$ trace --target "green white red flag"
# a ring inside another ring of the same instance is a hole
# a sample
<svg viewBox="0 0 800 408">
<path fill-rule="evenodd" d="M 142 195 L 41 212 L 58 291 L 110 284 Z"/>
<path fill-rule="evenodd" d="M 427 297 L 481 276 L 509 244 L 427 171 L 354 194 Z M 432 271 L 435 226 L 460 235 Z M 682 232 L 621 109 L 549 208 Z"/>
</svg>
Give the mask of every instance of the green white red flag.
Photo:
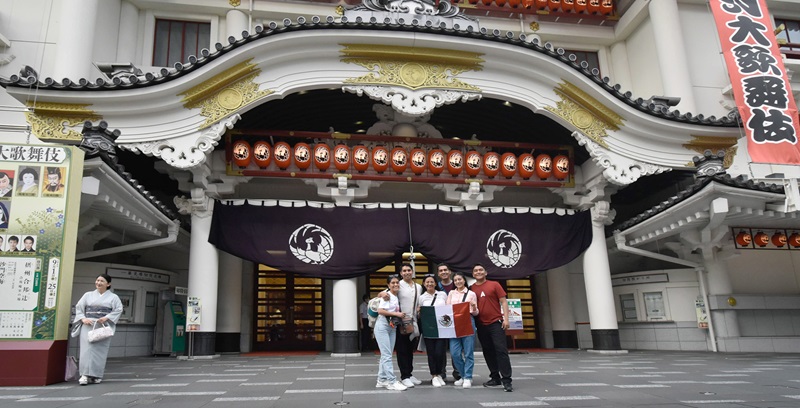
<svg viewBox="0 0 800 408">
<path fill-rule="evenodd" d="M 456 305 L 426 306 L 421 307 L 420 316 L 420 326 L 422 333 L 425 338 L 456 338 L 469 336 L 474 334 L 472 318 L 469 312 L 469 303 L 454 304 Z"/>
</svg>

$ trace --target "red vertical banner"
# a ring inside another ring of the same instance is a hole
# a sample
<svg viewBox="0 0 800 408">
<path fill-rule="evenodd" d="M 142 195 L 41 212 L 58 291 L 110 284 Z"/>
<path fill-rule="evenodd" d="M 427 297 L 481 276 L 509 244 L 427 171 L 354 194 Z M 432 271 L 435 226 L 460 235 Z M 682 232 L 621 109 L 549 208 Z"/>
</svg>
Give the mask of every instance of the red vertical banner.
<svg viewBox="0 0 800 408">
<path fill-rule="evenodd" d="M 716 23 L 736 103 L 742 119 L 748 141 L 748 151 L 753 162 L 789 164 L 800 164 L 800 123 L 796 106 L 771 22 L 765 0 L 709 0 Z"/>
</svg>

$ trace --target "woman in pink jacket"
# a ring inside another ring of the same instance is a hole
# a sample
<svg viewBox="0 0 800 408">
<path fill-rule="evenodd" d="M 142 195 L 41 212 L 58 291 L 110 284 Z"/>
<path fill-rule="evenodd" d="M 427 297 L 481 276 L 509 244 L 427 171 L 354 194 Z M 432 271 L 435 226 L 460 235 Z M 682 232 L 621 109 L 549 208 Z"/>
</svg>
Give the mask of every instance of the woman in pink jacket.
<svg viewBox="0 0 800 408">
<path fill-rule="evenodd" d="M 474 356 L 475 334 L 464 337 L 450 339 L 450 350 L 456 370 L 461 374 L 462 378 L 455 382 L 455 386 L 461 386 L 464 388 L 470 388 L 472 384 L 472 380 L 474 365 Z M 465 277 L 461 272 L 455 272 L 453 279 L 456 288 L 449 292 L 447 300 L 447 304 L 456 304 L 468 302 L 470 305 L 470 312 L 472 316 L 476 316 L 479 311 L 477 305 L 477 299 L 476 294 L 469 289 Z M 476 332 L 474 318 L 473 319 L 473 332 Z"/>
</svg>

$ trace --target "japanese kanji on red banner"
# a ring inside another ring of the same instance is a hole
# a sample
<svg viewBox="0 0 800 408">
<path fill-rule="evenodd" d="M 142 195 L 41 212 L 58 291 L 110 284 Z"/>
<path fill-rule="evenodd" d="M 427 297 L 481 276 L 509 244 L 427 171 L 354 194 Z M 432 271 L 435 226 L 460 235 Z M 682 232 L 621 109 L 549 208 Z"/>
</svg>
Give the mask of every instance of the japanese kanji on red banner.
<svg viewBox="0 0 800 408">
<path fill-rule="evenodd" d="M 789 164 L 800 164 L 800 145 L 797 140 L 800 135 L 800 122 L 797 109 L 772 27 L 765 0 L 709 0 L 716 23 L 737 107 L 740 113 L 748 141 L 748 152 L 753 162 Z"/>
</svg>

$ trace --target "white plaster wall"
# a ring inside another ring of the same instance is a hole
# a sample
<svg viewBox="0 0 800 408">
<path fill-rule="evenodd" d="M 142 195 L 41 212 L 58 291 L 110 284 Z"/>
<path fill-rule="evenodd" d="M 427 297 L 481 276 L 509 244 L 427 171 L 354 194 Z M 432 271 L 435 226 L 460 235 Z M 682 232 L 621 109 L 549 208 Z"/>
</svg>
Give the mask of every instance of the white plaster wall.
<svg viewBox="0 0 800 408">
<path fill-rule="evenodd" d="M 51 0 L 0 0 L 0 33 L 8 39 L 11 44 L 8 48 L 0 49 L 0 53 L 12 53 L 16 58 L 7 65 L 0 66 L 0 76 L 6 77 L 18 73 L 21 67 L 28 65 L 40 72 L 48 70 L 52 67 L 52 58 L 58 25 L 58 15 L 61 8 Z"/>
<path fill-rule="evenodd" d="M 726 267 L 730 276 L 734 293 L 741 294 L 788 295 L 800 295 L 800 251 L 756 250 L 742 250 L 740 255 L 726 261 Z"/>
<path fill-rule="evenodd" d="M 96 27 L 97 36 L 95 36 L 93 62 L 118 62 L 116 59 L 118 42 L 121 6 L 121 0 L 102 0 L 99 4 Z M 101 76 L 100 71 L 93 67 L 91 79 L 94 79 Z"/>
<path fill-rule="evenodd" d="M 661 74 L 658 57 L 656 53 L 652 23 L 648 19 L 641 24 L 626 40 L 631 77 L 630 83 L 632 87 L 631 91 L 634 97 L 641 97 L 646 99 L 653 95 L 663 95 L 663 86 L 661 80 Z"/>
<path fill-rule="evenodd" d="M 667 274 L 669 282 L 614 286 L 613 290 L 618 321 L 622 322 L 622 314 L 619 299 L 620 294 L 636 293 L 638 315 L 640 321 L 645 320 L 644 305 L 641 299 L 642 293 L 649 292 L 662 292 L 664 296 L 665 307 L 667 308 L 667 320 L 678 322 L 696 322 L 695 301 L 700 294 L 695 271 L 689 269 L 681 269 L 677 270 L 657 270 L 613 275 L 612 278 L 618 278 L 659 274 Z"/>
</svg>

